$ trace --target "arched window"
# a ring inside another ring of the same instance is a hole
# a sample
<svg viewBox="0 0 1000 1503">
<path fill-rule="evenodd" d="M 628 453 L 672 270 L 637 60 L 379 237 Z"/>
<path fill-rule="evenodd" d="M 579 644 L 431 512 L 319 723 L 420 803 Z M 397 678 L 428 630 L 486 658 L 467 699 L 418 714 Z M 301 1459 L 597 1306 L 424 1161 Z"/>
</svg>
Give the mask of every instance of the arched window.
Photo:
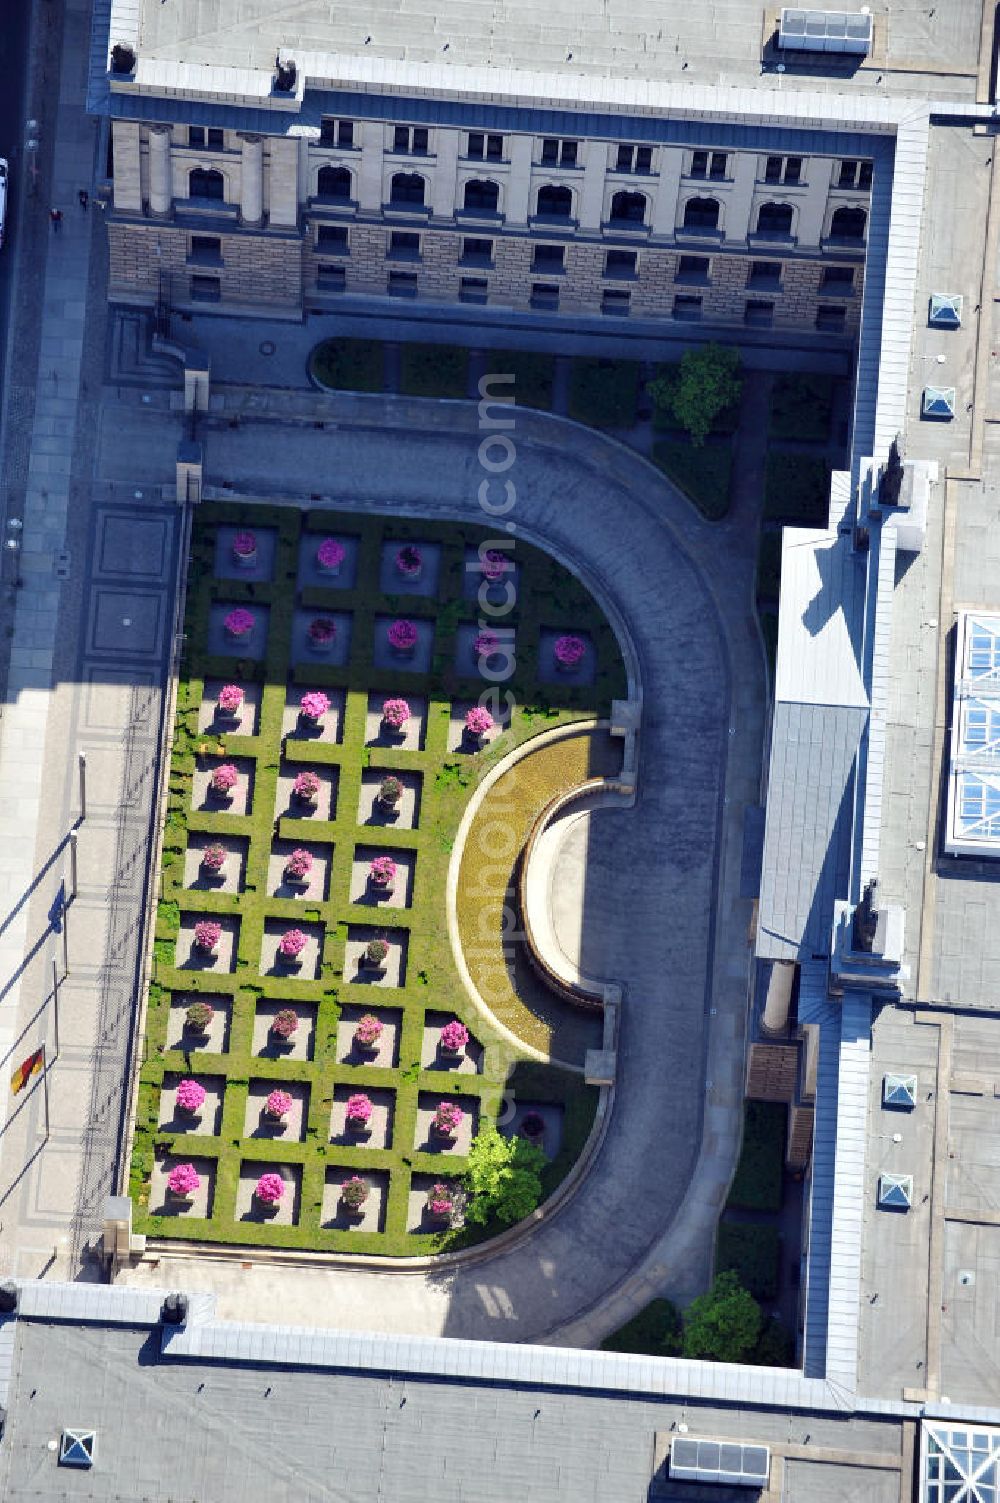
<svg viewBox="0 0 1000 1503">
<path fill-rule="evenodd" d="M 425 201 L 425 180 L 417 173 L 397 173 L 392 176 L 390 200 L 391 204 L 422 206 Z"/>
<path fill-rule="evenodd" d="M 466 210 L 480 211 L 492 214 L 497 212 L 499 201 L 499 187 L 497 183 L 487 180 L 471 180 L 465 183 L 464 196 L 464 206 Z"/>
<path fill-rule="evenodd" d="M 537 216 L 553 219 L 569 219 L 572 211 L 572 193 L 568 187 L 548 185 L 539 188 L 537 200 Z"/>
<path fill-rule="evenodd" d="M 683 227 L 688 229 L 715 230 L 719 227 L 720 207 L 718 200 L 708 198 L 692 198 L 685 203 Z"/>
<path fill-rule="evenodd" d="M 862 208 L 845 206 L 836 210 L 832 218 L 830 230 L 830 238 L 839 240 L 860 241 L 864 240 L 866 225 L 866 211 Z"/>
<path fill-rule="evenodd" d="M 640 192 L 621 191 L 614 194 L 611 206 L 611 222 L 633 225 L 641 225 L 645 223 L 646 207 L 646 196 Z"/>
<path fill-rule="evenodd" d="M 791 205 L 776 203 L 764 203 L 758 211 L 757 233 L 784 236 L 790 235 L 793 221 L 793 210 Z"/>
<path fill-rule="evenodd" d="M 223 174 L 219 171 L 214 169 L 205 169 L 200 167 L 192 170 L 189 175 L 189 198 L 223 200 L 225 187 Z"/>
<path fill-rule="evenodd" d="M 352 194 L 351 174 L 347 168 L 326 165 L 319 170 L 317 184 L 317 195 L 321 198 L 338 201 L 350 201 Z"/>
</svg>

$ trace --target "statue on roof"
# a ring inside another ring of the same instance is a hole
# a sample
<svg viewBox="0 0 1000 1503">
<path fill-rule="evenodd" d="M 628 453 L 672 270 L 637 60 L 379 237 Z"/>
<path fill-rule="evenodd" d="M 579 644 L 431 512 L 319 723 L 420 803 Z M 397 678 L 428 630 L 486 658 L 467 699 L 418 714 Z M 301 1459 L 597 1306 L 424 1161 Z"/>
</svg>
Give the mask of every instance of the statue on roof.
<svg viewBox="0 0 1000 1503">
<path fill-rule="evenodd" d="M 877 879 L 871 878 L 863 890 L 861 900 L 854 910 L 852 925 L 852 949 L 858 953 L 872 953 L 878 925 L 878 912 L 877 908 L 878 884 Z"/>
<path fill-rule="evenodd" d="M 879 500 L 881 505 L 898 505 L 903 476 L 902 435 L 897 433 L 891 444 L 887 461 L 882 471 L 879 486 Z"/>
</svg>

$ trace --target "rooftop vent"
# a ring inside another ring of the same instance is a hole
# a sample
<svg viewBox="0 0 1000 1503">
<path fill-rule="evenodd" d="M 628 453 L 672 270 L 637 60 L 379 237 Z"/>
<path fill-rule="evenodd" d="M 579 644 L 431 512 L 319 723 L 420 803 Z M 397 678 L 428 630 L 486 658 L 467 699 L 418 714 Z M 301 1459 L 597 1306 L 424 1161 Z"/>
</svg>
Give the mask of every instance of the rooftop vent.
<svg viewBox="0 0 1000 1503">
<path fill-rule="evenodd" d="M 881 1208 L 906 1211 L 911 1207 L 913 1181 L 911 1175 L 902 1175 L 884 1171 L 878 1178 L 878 1204 Z"/>
<path fill-rule="evenodd" d="M 959 294 L 943 294 L 935 293 L 930 296 L 928 319 L 929 326 L 941 328 L 956 329 L 962 325 L 963 296 Z"/>
<path fill-rule="evenodd" d="M 883 1077 L 882 1101 L 884 1106 L 907 1109 L 914 1109 L 916 1102 L 917 1076 L 912 1074 L 886 1073 Z"/>
<path fill-rule="evenodd" d="M 62 1432 L 60 1442 L 58 1460 L 59 1465 L 64 1466 L 88 1469 L 94 1464 L 96 1444 L 96 1433 L 92 1430 L 75 1430 L 67 1429 Z"/>
<path fill-rule="evenodd" d="M 670 1474 L 671 1479 L 756 1488 L 767 1487 L 769 1475 L 769 1450 L 766 1446 L 677 1436 L 671 1439 Z"/>
<path fill-rule="evenodd" d="M 870 51 L 872 40 L 872 17 L 865 12 L 855 13 L 784 7 L 781 12 L 778 36 L 778 48 L 785 50 L 830 53 L 863 57 Z"/>
<path fill-rule="evenodd" d="M 923 390 L 921 410 L 923 418 L 950 420 L 954 417 L 955 411 L 956 389 L 928 386 Z"/>
</svg>

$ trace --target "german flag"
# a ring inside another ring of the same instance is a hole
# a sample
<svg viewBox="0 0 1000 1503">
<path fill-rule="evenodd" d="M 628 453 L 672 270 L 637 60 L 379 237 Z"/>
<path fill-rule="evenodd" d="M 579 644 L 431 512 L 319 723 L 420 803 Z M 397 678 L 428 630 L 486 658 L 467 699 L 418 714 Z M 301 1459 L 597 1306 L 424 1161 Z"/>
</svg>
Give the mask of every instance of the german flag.
<svg viewBox="0 0 1000 1503">
<path fill-rule="evenodd" d="M 43 1069 L 45 1057 L 45 1050 L 44 1045 L 27 1057 L 12 1074 L 11 1081 L 12 1094 L 16 1095 L 28 1084 L 32 1077 Z"/>
</svg>

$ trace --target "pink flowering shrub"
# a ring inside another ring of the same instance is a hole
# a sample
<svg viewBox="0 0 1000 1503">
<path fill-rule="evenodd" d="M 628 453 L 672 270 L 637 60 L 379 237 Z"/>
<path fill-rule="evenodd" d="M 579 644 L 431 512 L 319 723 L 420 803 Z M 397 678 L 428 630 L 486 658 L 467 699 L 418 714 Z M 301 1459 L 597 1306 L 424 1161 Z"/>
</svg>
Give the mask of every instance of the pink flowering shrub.
<svg viewBox="0 0 1000 1503">
<path fill-rule="evenodd" d="M 296 960 L 308 941 L 308 936 L 298 928 L 291 928 L 282 935 L 278 947 L 281 958 L 288 960 Z"/>
<path fill-rule="evenodd" d="M 486 550 L 482 557 L 483 573 L 488 582 L 494 583 L 501 579 L 506 571 L 510 566 L 507 553 L 501 549 L 494 548 Z"/>
<path fill-rule="evenodd" d="M 211 783 L 212 792 L 220 794 L 229 794 L 236 786 L 238 782 L 238 771 L 233 763 L 222 763 L 212 772 Z"/>
<path fill-rule="evenodd" d="M 338 568 L 345 556 L 346 550 L 343 544 L 334 538 L 326 538 L 320 544 L 317 550 L 316 559 L 321 569 L 332 571 Z"/>
<path fill-rule="evenodd" d="M 384 939 L 376 938 L 367 943 L 364 953 L 365 959 L 371 964 L 377 966 L 381 965 L 387 957 L 389 952 L 389 945 Z"/>
<path fill-rule="evenodd" d="M 479 633 L 475 638 L 473 644 L 473 650 L 476 657 L 488 657 L 494 654 L 499 646 L 499 637 L 492 631 L 487 629 Z"/>
<path fill-rule="evenodd" d="M 417 629 L 413 622 L 407 619 L 400 618 L 393 621 L 387 629 L 387 639 L 391 647 L 400 651 L 409 651 L 415 646 L 418 639 Z"/>
<path fill-rule="evenodd" d="M 256 552 L 257 546 L 256 534 L 249 530 L 242 530 L 235 533 L 232 543 L 232 549 L 237 558 L 249 558 Z"/>
<path fill-rule="evenodd" d="M 354 1033 L 355 1042 L 362 1047 L 371 1047 L 375 1045 L 383 1032 L 384 1026 L 380 1019 L 372 1014 L 365 1014 L 360 1018 Z"/>
<path fill-rule="evenodd" d="M 201 1179 L 191 1162 L 177 1164 L 170 1172 L 167 1181 L 170 1192 L 179 1196 L 190 1196 L 200 1187 Z"/>
<path fill-rule="evenodd" d="M 185 1014 L 185 1025 L 195 1033 L 204 1033 L 208 1028 L 214 1015 L 214 1009 L 211 1004 L 205 1001 L 196 1001 L 187 1008 Z"/>
<path fill-rule="evenodd" d="M 182 1110 L 189 1113 L 197 1112 L 204 1102 L 206 1095 L 205 1089 L 200 1083 L 193 1079 L 183 1079 L 178 1084 L 175 1095 L 176 1105 Z"/>
<path fill-rule="evenodd" d="M 278 1039 L 287 1040 L 297 1031 L 299 1024 L 299 1018 L 293 1008 L 282 1008 L 276 1014 L 271 1024 L 270 1030 Z"/>
<path fill-rule="evenodd" d="M 469 1040 L 469 1031 L 459 1020 L 453 1020 L 442 1028 L 440 1036 L 440 1044 L 445 1051 L 456 1053 L 465 1047 Z"/>
<path fill-rule="evenodd" d="M 201 920 L 196 923 L 194 931 L 194 944 L 197 949 L 209 953 L 214 951 L 221 937 L 222 929 L 220 924 L 213 920 Z"/>
<path fill-rule="evenodd" d="M 384 703 L 382 709 L 382 720 L 395 731 L 401 730 L 410 717 L 410 706 L 404 698 L 389 698 Z"/>
<path fill-rule="evenodd" d="M 400 548 L 396 555 L 396 567 L 399 573 L 407 577 L 412 577 L 420 573 L 423 561 L 421 552 L 416 546 L 408 544 Z"/>
<path fill-rule="evenodd" d="M 314 859 L 311 853 L 303 848 L 297 848 L 292 851 L 285 864 L 284 870 L 286 875 L 299 880 L 307 876 L 314 864 Z"/>
<path fill-rule="evenodd" d="M 463 1111 L 457 1104 L 447 1101 L 442 1101 L 436 1109 L 433 1120 L 434 1130 L 442 1136 L 451 1136 L 456 1133 L 463 1119 Z"/>
<path fill-rule="evenodd" d="M 365 1203 L 369 1197 L 370 1189 L 366 1181 L 359 1176 L 353 1175 L 342 1184 L 340 1197 L 345 1206 L 351 1210 L 359 1210 Z"/>
<path fill-rule="evenodd" d="M 256 620 L 250 611 L 242 607 L 237 607 L 228 613 L 224 620 L 224 627 L 229 636 L 240 637 L 248 635 L 253 629 Z"/>
<path fill-rule="evenodd" d="M 266 1099 L 265 1110 L 269 1116 L 282 1118 L 290 1112 L 293 1102 L 291 1095 L 282 1089 L 275 1089 L 270 1092 Z"/>
<path fill-rule="evenodd" d="M 364 1093 L 355 1093 L 348 1099 L 346 1107 L 346 1118 L 350 1123 L 368 1124 L 373 1111 L 373 1105 L 369 1096 Z"/>
<path fill-rule="evenodd" d="M 427 1207 L 430 1214 L 435 1217 L 443 1218 L 451 1215 L 454 1209 L 454 1203 L 450 1188 L 446 1183 L 438 1182 L 431 1186 L 427 1193 Z"/>
<path fill-rule="evenodd" d="M 301 714 L 308 720 L 318 720 L 327 712 L 330 706 L 329 697 L 321 691 L 308 691 L 302 695 L 300 703 Z"/>
<path fill-rule="evenodd" d="M 272 1205 L 277 1204 L 284 1195 L 285 1184 L 280 1174 L 275 1172 L 266 1172 L 260 1176 L 255 1187 L 254 1193 L 257 1199 L 265 1204 Z"/>
<path fill-rule="evenodd" d="M 390 775 L 382 780 L 379 787 L 379 799 L 385 805 L 393 809 L 403 794 L 403 785 L 397 777 Z"/>
<path fill-rule="evenodd" d="M 221 871 L 225 863 L 227 854 L 225 848 L 217 842 L 213 842 L 203 849 L 201 860 L 201 865 L 208 871 L 214 873 Z"/>
<path fill-rule="evenodd" d="M 298 799 L 309 802 L 314 801 L 320 788 L 320 780 L 317 774 L 308 770 L 304 770 L 296 775 L 293 784 L 293 794 Z"/>
<path fill-rule="evenodd" d="M 313 619 L 308 628 L 308 635 L 312 643 L 319 645 L 327 645 L 335 639 L 337 632 L 336 623 L 332 618 L 320 616 Z"/>
<path fill-rule="evenodd" d="M 557 638 L 553 650 L 555 660 L 561 667 L 570 668 L 576 667 L 584 657 L 586 650 L 586 644 L 582 638 L 574 634 L 564 634 Z"/>
<path fill-rule="evenodd" d="M 494 726 L 493 718 L 489 711 L 479 705 L 471 707 L 466 714 L 464 723 L 466 731 L 471 735 L 478 736 L 487 734 Z"/>
<path fill-rule="evenodd" d="M 227 713 L 236 713 L 240 708 L 244 699 L 244 690 L 238 685 L 230 683 L 224 685 L 220 690 L 218 698 L 218 705 L 221 710 Z"/>
<path fill-rule="evenodd" d="M 369 875 L 371 880 L 376 886 L 387 887 L 392 883 L 397 871 L 397 865 L 389 856 L 377 856 L 370 862 Z"/>
</svg>

